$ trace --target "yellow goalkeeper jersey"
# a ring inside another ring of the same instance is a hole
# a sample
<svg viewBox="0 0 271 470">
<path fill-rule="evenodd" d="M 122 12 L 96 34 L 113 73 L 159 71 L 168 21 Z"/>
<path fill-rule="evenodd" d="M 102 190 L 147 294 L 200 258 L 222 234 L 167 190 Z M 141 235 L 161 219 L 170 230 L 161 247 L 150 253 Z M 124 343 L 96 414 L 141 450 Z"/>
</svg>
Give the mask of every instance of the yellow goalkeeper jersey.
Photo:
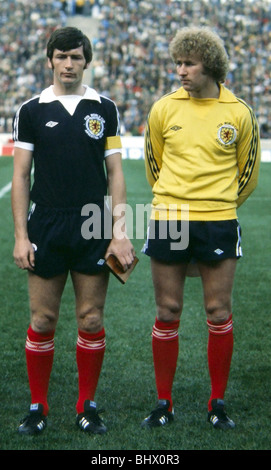
<svg viewBox="0 0 271 470">
<path fill-rule="evenodd" d="M 253 111 L 243 100 L 239 99 L 227 88 L 221 85 L 219 99 L 194 99 L 182 87 L 176 91 L 165 95 L 152 106 L 147 121 L 144 143 L 146 174 L 153 191 L 152 218 L 174 218 L 181 219 L 182 205 L 189 205 L 189 220 L 224 220 L 237 218 L 236 209 L 242 204 L 255 188 L 257 184 L 260 161 L 260 143 L 258 125 Z"/>
</svg>

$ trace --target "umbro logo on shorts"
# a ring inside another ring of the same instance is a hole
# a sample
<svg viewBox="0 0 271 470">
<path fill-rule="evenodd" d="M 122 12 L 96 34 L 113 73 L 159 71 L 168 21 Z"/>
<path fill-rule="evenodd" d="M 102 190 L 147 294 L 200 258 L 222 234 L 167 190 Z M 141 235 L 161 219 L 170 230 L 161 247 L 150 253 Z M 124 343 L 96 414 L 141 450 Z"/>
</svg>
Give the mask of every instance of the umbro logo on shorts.
<svg viewBox="0 0 271 470">
<path fill-rule="evenodd" d="M 102 265 L 106 262 L 105 261 L 104 259 L 100 259 L 97 263 L 97 265 Z"/>
<path fill-rule="evenodd" d="M 219 254 L 217 255 L 221 255 L 224 251 L 218 248 L 215 250 L 214 249 L 214 253 Z"/>
</svg>

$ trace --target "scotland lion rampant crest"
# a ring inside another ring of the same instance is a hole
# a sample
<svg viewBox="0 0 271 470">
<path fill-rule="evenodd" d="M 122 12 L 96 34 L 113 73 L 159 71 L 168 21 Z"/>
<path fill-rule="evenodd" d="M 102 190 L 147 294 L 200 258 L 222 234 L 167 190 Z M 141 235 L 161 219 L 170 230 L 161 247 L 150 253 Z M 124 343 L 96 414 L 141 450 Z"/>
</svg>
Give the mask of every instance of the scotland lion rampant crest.
<svg viewBox="0 0 271 470">
<path fill-rule="evenodd" d="M 104 125 L 105 121 L 100 115 L 96 114 L 92 114 L 85 117 L 85 128 L 86 126 L 85 132 L 92 138 L 97 139 L 95 140 L 102 138 L 104 133 Z"/>
<path fill-rule="evenodd" d="M 217 135 L 220 142 L 225 145 L 230 145 L 234 143 L 236 139 L 237 135 L 237 131 L 236 131 L 235 127 L 229 124 L 224 124 L 218 129 L 218 133 Z"/>
</svg>

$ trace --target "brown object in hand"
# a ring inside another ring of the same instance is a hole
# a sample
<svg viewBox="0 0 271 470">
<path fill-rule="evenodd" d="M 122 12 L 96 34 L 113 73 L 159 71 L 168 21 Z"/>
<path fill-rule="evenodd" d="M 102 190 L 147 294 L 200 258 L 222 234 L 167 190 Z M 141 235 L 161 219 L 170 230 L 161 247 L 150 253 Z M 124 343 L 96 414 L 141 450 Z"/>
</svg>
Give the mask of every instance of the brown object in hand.
<svg viewBox="0 0 271 470">
<path fill-rule="evenodd" d="M 116 256 L 111 254 L 105 261 L 105 263 L 114 276 L 123 284 L 125 284 L 130 275 L 134 269 L 139 260 L 136 256 L 135 256 L 133 261 L 130 267 L 125 271 L 124 271 L 122 266 L 120 262 L 118 260 Z"/>
</svg>

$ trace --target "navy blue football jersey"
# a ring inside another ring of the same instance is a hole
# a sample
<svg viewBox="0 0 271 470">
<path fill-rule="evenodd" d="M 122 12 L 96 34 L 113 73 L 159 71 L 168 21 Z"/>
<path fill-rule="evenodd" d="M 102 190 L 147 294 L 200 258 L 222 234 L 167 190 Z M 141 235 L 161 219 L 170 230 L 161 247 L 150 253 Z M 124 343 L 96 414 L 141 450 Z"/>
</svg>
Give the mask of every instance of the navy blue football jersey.
<svg viewBox="0 0 271 470">
<path fill-rule="evenodd" d="M 117 108 L 114 102 L 108 98 L 100 95 L 93 89 L 86 87 L 86 94 L 82 97 L 75 96 L 61 97 L 56 97 L 51 86 L 38 95 L 22 104 L 15 115 L 13 123 L 13 138 L 16 146 L 28 149 L 33 151 L 34 167 L 34 174 L 33 185 L 31 189 L 31 200 L 37 204 L 54 208 L 79 207 L 88 203 L 104 204 L 104 197 L 107 193 L 107 184 L 104 161 L 107 152 L 121 151 L 121 140 L 119 134 L 119 117 Z"/>
</svg>

